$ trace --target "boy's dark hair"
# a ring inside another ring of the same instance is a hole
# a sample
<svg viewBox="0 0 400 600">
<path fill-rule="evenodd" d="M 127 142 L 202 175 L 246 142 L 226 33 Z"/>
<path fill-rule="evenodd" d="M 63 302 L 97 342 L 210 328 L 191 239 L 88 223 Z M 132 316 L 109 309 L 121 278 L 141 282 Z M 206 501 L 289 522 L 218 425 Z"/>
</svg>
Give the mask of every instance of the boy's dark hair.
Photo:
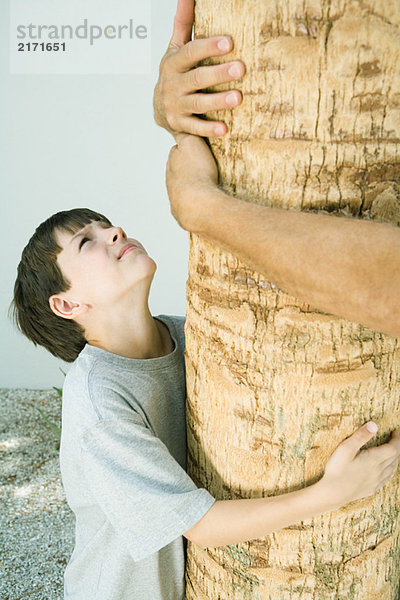
<svg viewBox="0 0 400 600">
<path fill-rule="evenodd" d="M 100 221 L 112 227 L 111 222 L 103 215 L 86 208 L 78 208 L 56 213 L 38 226 L 22 253 L 21 258 L 17 271 L 17 276 L 14 287 L 14 296 L 10 308 L 13 320 L 19 330 L 36 345 L 42 345 L 54 355 L 68 362 L 73 362 L 85 345 L 86 341 L 83 328 L 74 321 L 57 316 L 51 309 L 49 303 L 49 297 L 54 294 L 67 291 L 72 285 L 63 275 L 57 261 L 57 255 L 63 249 L 56 243 L 55 236 L 56 229 L 74 234 L 92 221 Z"/>
</svg>

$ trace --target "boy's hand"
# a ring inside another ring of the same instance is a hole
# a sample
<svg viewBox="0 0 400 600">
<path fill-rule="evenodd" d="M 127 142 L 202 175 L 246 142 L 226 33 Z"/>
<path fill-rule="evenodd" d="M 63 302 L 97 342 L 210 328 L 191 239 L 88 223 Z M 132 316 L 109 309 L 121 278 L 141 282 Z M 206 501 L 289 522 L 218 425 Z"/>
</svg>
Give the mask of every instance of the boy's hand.
<svg viewBox="0 0 400 600">
<path fill-rule="evenodd" d="M 160 63 L 159 78 L 154 91 L 153 103 L 155 121 L 174 135 L 180 131 L 206 137 L 214 137 L 224 135 L 228 129 L 223 122 L 205 120 L 194 116 L 211 110 L 228 109 L 240 104 L 242 100 L 240 92 L 236 90 L 230 90 L 218 93 L 198 93 L 199 90 L 240 78 L 244 73 L 244 64 L 238 61 L 209 66 L 196 67 L 197 63 L 209 57 L 226 55 L 232 48 L 232 40 L 224 35 L 191 41 L 191 37 L 194 14 L 194 0 L 179 0 L 175 17 L 173 34 L 167 50 Z M 231 67 L 236 67 L 236 71 L 230 72 Z"/>
<path fill-rule="evenodd" d="M 339 507 L 356 500 L 372 495 L 393 476 L 397 468 L 400 456 L 400 435 L 398 430 L 393 431 L 391 441 L 378 447 L 373 447 L 360 451 L 360 448 L 370 440 L 376 432 L 377 428 L 375 424 L 371 422 L 376 431 L 370 432 L 365 425 L 360 428 L 352 435 L 341 443 L 331 456 L 327 463 L 324 475 L 318 483 L 324 487 L 328 495 L 337 502 Z"/>
<path fill-rule="evenodd" d="M 218 169 L 212 154 L 206 142 L 200 137 L 184 134 L 177 134 L 178 145 L 173 146 L 170 152 L 166 168 L 166 183 L 173 216 L 184 229 L 190 230 L 192 224 L 195 220 L 199 205 L 202 210 L 207 199 L 207 191 L 217 188 L 218 180 Z"/>
</svg>

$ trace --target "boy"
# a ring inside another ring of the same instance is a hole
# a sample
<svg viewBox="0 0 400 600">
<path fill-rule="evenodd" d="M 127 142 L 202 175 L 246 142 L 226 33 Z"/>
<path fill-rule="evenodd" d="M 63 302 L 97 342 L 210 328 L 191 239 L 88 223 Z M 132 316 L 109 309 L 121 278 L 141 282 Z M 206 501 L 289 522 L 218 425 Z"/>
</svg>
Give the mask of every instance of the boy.
<svg viewBox="0 0 400 600">
<path fill-rule="evenodd" d="M 400 438 L 397 430 L 388 444 L 359 452 L 361 446 L 370 440 L 377 428 L 372 422 L 362 427 L 340 445 L 329 460 L 323 478 L 314 485 L 279 497 L 223 501 L 217 501 L 204 489 L 198 489 L 186 473 L 185 407 L 184 318 L 164 315 L 153 318 L 148 307 L 148 296 L 156 265 L 139 241 L 128 237 L 120 227 L 114 227 L 105 216 L 87 209 L 76 209 L 55 214 L 39 226 L 23 252 L 14 291 L 14 313 L 21 331 L 35 343 L 43 345 L 55 355 L 73 363 L 64 382 L 60 458 L 61 471 L 68 502 L 76 517 L 75 548 L 65 572 L 65 599 L 150 600 L 178 600 L 184 597 L 184 545 L 182 535 L 203 546 L 218 546 L 261 537 L 267 533 L 373 493 L 394 474 L 400 455 Z"/>
</svg>

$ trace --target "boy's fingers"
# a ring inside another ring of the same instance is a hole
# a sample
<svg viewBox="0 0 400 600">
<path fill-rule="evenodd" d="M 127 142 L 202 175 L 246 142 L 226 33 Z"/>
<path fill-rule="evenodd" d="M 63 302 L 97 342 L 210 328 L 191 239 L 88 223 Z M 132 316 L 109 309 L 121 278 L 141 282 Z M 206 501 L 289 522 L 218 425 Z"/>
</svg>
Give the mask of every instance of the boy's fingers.
<svg viewBox="0 0 400 600">
<path fill-rule="evenodd" d="M 200 90 L 220 84 L 230 82 L 238 79 L 242 77 L 244 73 L 244 66 L 242 63 L 235 61 L 236 62 L 224 63 L 219 65 L 209 66 L 202 66 L 192 70 L 182 75 L 182 91 L 185 93 L 190 93 L 194 91 Z"/>
<path fill-rule="evenodd" d="M 209 121 L 204 120 L 197 117 L 183 117 L 180 122 L 181 129 L 187 133 L 201 137 L 219 137 L 223 135 L 227 132 L 227 126 L 223 122 Z"/>
<path fill-rule="evenodd" d="M 172 35 L 169 46 L 176 47 L 182 46 L 190 41 L 194 16 L 194 0 L 178 0 L 177 8 L 174 20 L 174 26 Z"/>
<path fill-rule="evenodd" d="M 398 461 L 400 457 L 400 434 L 398 430 L 395 430 L 392 434 L 391 440 L 387 443 L 380 446 L 376 448 L 372 448 L 369 450 L 373 450 L 378 461 L 384 463 L 382 462 Z"/>
<path fill-rule="evenodd" d="M 240 104 L 242 100 L 242 97 L 240 92 L 236 90 L 231 90 L 226 92 L 212 93 L 197 93 L 188 95 L 182 98 L 181 105 L 183 112 L 191 114 L 202 114 L 212 110 L 215 110 L 231 108 Z"/>
<path fill-rule="evenodd" d="M 228 37 L 214 36 L 216 37 L 204 38 L 200 38 L 187 43 L 171 56 L 170 63 L 173 68 L 181 72 L 184 72 L 191 69 L 201 61 L 207 58 L 224 55 L 231 51 L 232 47 L 232 40 Z M 220 45 L 224 46 L 221 48 L 218 46 Z"/>
<path fill-rule="evenodd" d="M 398 458 L 392 459 L 393 458 L 389 458 L 385 460 L 383 460 L 380 464 L 381 468 L 384 468 L 392 466 L 395 469 L 397 469 L 399 462 Z"/>
</svg>

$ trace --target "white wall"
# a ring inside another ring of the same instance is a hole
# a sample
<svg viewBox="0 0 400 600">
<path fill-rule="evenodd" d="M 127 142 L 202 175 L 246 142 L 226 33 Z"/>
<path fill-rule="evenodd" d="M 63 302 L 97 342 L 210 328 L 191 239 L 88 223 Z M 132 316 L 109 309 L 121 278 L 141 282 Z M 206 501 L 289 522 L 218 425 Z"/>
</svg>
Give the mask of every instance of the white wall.
<svg viewBox="0 0 400 600">
<path fill-rule="evenodd" d="M 171 215 L 164 182 L 165 164 L 173 138 L 153 123 L 152 97 L 154 85 L 157 79 L 159 62 L 171 36 L 176 0 L 152 0 L 152 75 L 10 75 L 8 58 L 9 20 L 8 2 L 3 0 L 0 5 L 0 33 L 1 43 L 0 70 L 0 197 L 2 213 L 0 303 L 0 387 L 46 388 L 62 384 L 63 378 L 58 367 L 66 369 L 68 365 L 41 348 L 37 348 L 14 329 L 7 313 L 21 252 L 38 224 L 56 211 L 85 206 L 106 214 L 114 223 L 122 225 L 132 237 L 139 239 L 158 265 L 150 297 L 151 314 L 185 314 L 185 285 L 187 276 L 188 234 L 180 228 Z"/>
</svg>

